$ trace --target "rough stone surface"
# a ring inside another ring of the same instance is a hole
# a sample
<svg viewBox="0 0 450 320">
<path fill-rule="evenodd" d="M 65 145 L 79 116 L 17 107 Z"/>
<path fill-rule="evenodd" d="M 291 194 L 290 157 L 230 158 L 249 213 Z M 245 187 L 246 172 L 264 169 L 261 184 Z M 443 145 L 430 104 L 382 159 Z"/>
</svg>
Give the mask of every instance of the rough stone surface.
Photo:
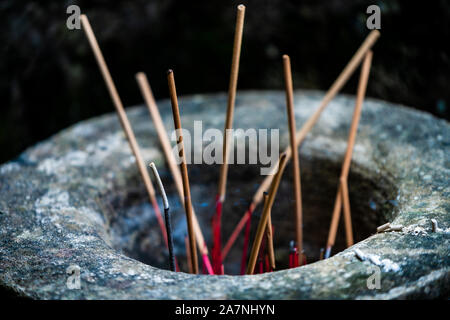
<svg viewBox="0 0 450 320">
<path fill-rule="evenodd" d="M 126 256 L 117 246 L 122 236 L 118 230 L 111 227 L 114 223 L 111 214 L 99 200 L 126 189 L 132 183 L 140 187 L 134 161 L 116 116 L 111 114 L 77 124 L 24 152 L 19 158 L 0 167 L 0 285 L 20 296 L 42 299 L 380 299 L 448 297 L 450 286 L 450 187 L 449 182 L 450 160 L 450 125 L 427 114 L 378 100 L 367 99 L 363 108 L 351 170 L 369 178 L 379 185 L 388 184 L 395 190 L 385 195 L 391 206 L 383 212 L 385 221 L 404 226 L 401 231 L 375 234 L 326 260 L 313 263 L 299 268 L 252 276 L 211 276 L 174 273 L 148 265 Z M 301 148 L 302 158 L 326 159 L 341 163 L 355 98 L 340 95 L 331 102 Z M 280 128 L 282 145 L 287 143 L 284 93 L 275 91 L 243 92 L 238 93 L 234 127 Z M 225 94 L 187 96 L 180 99 L 183 128 L 192 128 L 194 120 L 203 120 L 204 130 L 210 127 L 222 128 L 226 101 Z M 155 161 L 159 167 L 163 166 L 163 158 L 146 109 L 139 107 L 126 110 L 147 161 Z M 297 127 L 301 126 L 317 107 L 324 93 L 313 91 L 297 91 L 295 97 Z M 81 290 L 70 289 L 66 284 L 68 278 L 67 267 L 78 265 L 81 271 Z M 369 267 L 377 265 L 381 271 L 381 289 L 369 290 L 366 279 L 373 273 Z M 169 101 L 160 101 L 159 106 L 168 131 L 173 129 Z M 433 233 L 430 219 L 436 219 L 439 228 Z M 147 217 L 148 223 L 155 224 L 154 219 Z M 355 256 L 355 248 L 361 257 Z"/>
</svg>

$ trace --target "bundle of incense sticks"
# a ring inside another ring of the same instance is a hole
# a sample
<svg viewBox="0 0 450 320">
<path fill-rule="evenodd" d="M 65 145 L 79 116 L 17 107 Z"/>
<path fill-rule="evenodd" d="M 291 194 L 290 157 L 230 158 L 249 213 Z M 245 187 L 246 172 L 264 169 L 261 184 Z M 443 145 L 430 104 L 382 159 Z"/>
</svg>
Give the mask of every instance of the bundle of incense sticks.
<svg viewBox="0 0 450 320">
<path fill-rule="evenodd" d="M 265 258 L 267 257 L 265 253 L 266 249 L 267 244 L 268 246 L 268 240 L 265 236 L 262 240 L 261 246 L 259 250 L 258 257 L 258 262 L 256 267 L 255 268 L 254 273 L 264 273 L 264 271 L 268 271 L 269 267 L 270 266 L 265 266 L 266 259 Z M 266 191 L 264 194 L 264 206 L 266 207 L 268 204 L 268 194 Z M 269 227 L 270 214 L 270 210 L 269 209 L 269 213 L 268 222 L 266 227 L 266 231 Z"/>
<path fill-rule="evenodd" d="M 280 157 L 279 166 L 278 170 L 270 186 L 268 198 L 264 207 L 262 215 L 260 220 L 258 226 L 252 248 L 247 268 L 247 274 L 252 274 L 255 267 L 257 257 L 261 244 L 265 229 L 266 229 L 268 220 L 275 198 L 281 179 L 287 160 L 287 154 L 283 153 Z"/>
<path fill-rule="evenodd" d="M 273 271 L 276 267 L 273 243 L 273 228 L 271 220 L 271 211 L 281 178 L 287 162 L 292 156 L 293 160 L 293 178 L 294 186 L 296 239 L 290 243 L 289 264 L 290 269 L 307 263 L 303 248 L 302 212 L 300 170 L 298 148 L 317 121 L 328 104 L 345 84 L 363 59 L 355 107 L 338 187 L 326 249 L 321 249 L 320 258 L 328 258 L 335 241 L 341 208 L 344 212 L 347 247 L 353 244 L 353 236 L 347 183 L 352 153 L 369 75 L 372 56 L 371 48 L 379 36 L 378 30 L 372 31 L 330 88 L 317 109 L 300 130 L 296 132 L 291 65 L 289 56 L 283 55 L 283 63 L 290 144 L 281 155 L 273 173 L 265 178 L 256 192 L 248 209 L 232 233 L 223 249 L 221 245 L 221 226 L 222 210 L 225 199 L 230 141 L 231 136 L 227 132 L 232 126 L 235 102 L 245 10 L 245 6 L 239 4 L 237 14 L 224 134 L 223 147 L 223 163 L 221 167 L 216 202 L 216 211 L 212 220 L 213 241 L 212 254 L 212 265 L 209 260 L 207 247 L 192 205 L 187 167 L 184 149 L 180 115 L 173 71 L 169 70 L 167 74 L 174 124 L 176 130 L 178 151 L 181 162 L 178 169 L 167 135 L 145 74 L 137 73 L 136 78 L 155 125 L 160 141 L 181 201 L 185 208 L 187 224 L 186 250 L 188 258 L 188 265 L 190 273 L 198 273 L 197 244 L 202 256 L 204 273 L 215 274 L 224 274 L 223 262 L 244 226 L 245 230 L 244 246 L 242 254 L 241 273 L 253 274 Z M 172 271 L 179 270 L 174 251 L 169 205 L 162 182 L 154 163 L 149 164 L 155 176 L 163 200 L 165 216 L 165 225 L 155 195 L 155 191 L 144 164 L 138 144 L 109 71 L 87 17 L 81 14 L 80 19 L 117 112 L 119 119 L 132 151 L 152 205 L 167 248 L 169 252 L 169 266 Z M 245 265 L 250 235 L 252 213 L 264 197 L 264 205 L 247 265 Z"/>
<path fill-rule="evenodd" d="M 167 162 L 178 194 L 181 202 L 184 205 L 185 200 L 184 195 L 182 178 L 180 170 L 176 163 L 176 160 L 172 150 L 171 144 L 153 95 L 152 91 L 147 78 L 143 72 L 138 72 L 136 75 L 136 79 L 147 106 L 152 119 Z M 202 255 L 203 268 L 210 274 L 214 274 L 212 268 L 208 255 L 208 251 L 194 208 L 192 208 L 192 214 L 194 226 L 194 231 L 198 248 Z"/>
<path fill-rule="evenodd" d="M 151 203 L 164 239 L 167 248 L 169 245 L 167 235 L 159 207 L 156 200 L 155 191 L 142 157 L 141 152 L 125 111 L 121 100 L 99 46 L 93 31 L 86 15 L 82 14 L 80 20 L 100 69 L 110 95 L 117 112 L 121 124 L 134 156 L 141 176 L 143 180 Z"/>
<path fill-rule="evenodd" d="M 331 253 L 331 249 L 335 242 L 337 229 L 342 205 L 344 209 L 344 214 L 346 237 L 347 246 L 353 245 L 353 235 L 350 210 L 347 182 L 353 148 L 355 142 L 356 134 L 361 113 L 362 105 L 366 91 L 372 58 L 372 51 L 369 50 L 366 54 L 362 67 L 358 86 L 356 102 L 348 140 L 346 153 L 345 154 L 340 177 L 338 191 L 336 197 L 328 239 L 325 254 L 325 258 L 329 257 Z"/>
<path fill-rule="evenodd" d="M 266 230 L 265 232 L 266 236 L 263 241 L 260 251 L 259 258 L 262 264 L 263 259 L 266 264 L 265 271 L 271 271 L 276 268 L 274 247 L 273 244 L 273 227 L 271 219 L 271 208 L 269 208 L 268 213 Z M 241 275 L 245 274 L 246 269 L 247 249 L 247 245 L 249 241 L 250 233 L 250 218 L 247 223 L 245 235 L 245 239 L 241 263 Z M 269 196 L 268 192 L 264 192 L 264 204 L 265 208 L 268 204 L 268 196 Z M 267 247 L 267 255 L 265 251 Z"/>
<path fill-rule="evenodd" d="M 275 255 L 273 243 L 273 229 L 271 215 L 271 206 L 268 209 L 268 215 L 266 229 L 266 236 L 264 240 L 263 245 L 261 249 L 261 259 L 264 259 L 265 265 L 265 272 L 271 272 L 276 267 L 275 262 Z M 269 207 L 268 201 L 269 199 L 269 195 L 266 191 L 264 194 L 264 205 Z M 267 251 L 265 254 L 265 249 Z"/>
<path fill-rule="evenodd" d="M 373 30 L 367 37 L 338 77 L 333 83 L 325 95 L 317 109 L 297 133 L 295 137 L 295 146 L 298 148 L 304 140 L 309 131 L 312 129 L 319 119 L 320 115 L 345 84 L 364 58 L 366 54 L 375 43 L 380 35 L 379 30 Z M 251 203 L 248 209 L 234 229 L 226 243 L 222 252 L 222 258 L 225 259 L 243 228 L 255 209 L 262 200 L 263 193 L 271 183 L 274 176 L 269 174 L 263 181 L 254 195 Z M 288 159 L 291 157 L 293 148 L 289 145 L 285 150 Z"/>
</svg>

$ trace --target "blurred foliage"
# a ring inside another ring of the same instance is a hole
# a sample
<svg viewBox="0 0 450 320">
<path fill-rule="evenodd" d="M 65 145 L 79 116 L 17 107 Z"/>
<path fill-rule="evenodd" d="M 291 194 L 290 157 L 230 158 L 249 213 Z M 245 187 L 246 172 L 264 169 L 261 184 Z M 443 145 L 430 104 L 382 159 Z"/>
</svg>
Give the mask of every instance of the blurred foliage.
<svg viewBox="0 0 450 320">
<path fill-rule="evenodd" d="M 2 98 L 0 124 L 0 163 L 15 157 L 25 148 L 78 121 L 114 110 L 90 48 L 82 30 L 67 30 L 66 25 L 66 7 L 76 3 L 88 16 L 125 105 L 139 104 L 142 100 L 133 75 L 138 71 L 146 71 L 157 99 L 168 97 L 165 70 L 174 68 L 179 95 L 227 90 L 237 3 L 244 3 L 247 7 L 238 89 L 283 89 L 281 54 L 291 55 L 295 88 L 327 89 L 369 32 L 365 26 L 367 5 L 376 4 L 381 7 L 381 36 L 374 49 L 374 61 L 367 95 L 404 104 L 449 119 L 450 92 L 449 87 L 450 68 L 448 44 L 450 37 L 450 2 L 444 0 L 431 2 L 318 0 L 302 1 L 283 0 L 201 1 L 148 0 L 120 1 L 93 0 L 89 1 L 23 1 L 3 0 L 0 4 L 0 17 L 2 22 L 0 58 L 0 93 Z M 357 81 L 357 75 L 344 88 L 343 92 L 355 94 Z"/>
</svg>

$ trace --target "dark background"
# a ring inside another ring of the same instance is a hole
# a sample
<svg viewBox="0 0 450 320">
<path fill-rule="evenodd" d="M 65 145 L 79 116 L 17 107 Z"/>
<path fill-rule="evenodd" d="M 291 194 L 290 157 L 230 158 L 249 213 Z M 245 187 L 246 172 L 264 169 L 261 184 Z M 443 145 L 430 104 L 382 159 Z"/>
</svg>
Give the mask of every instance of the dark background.
<svg viewBox="0 0 450 320">
<path fill-rule="evenodd" d="M 449 104 L 450 60 L 448 46 L 450 38 L 450 1 L 353 1 L 331 0 L 291 1 L 286 0 L 212 1 L 137 0 L 131 1 L 34 1 L 1 0 L 0 5 L 1 36 L 0 63 L 0 163 L 12 159 L 27 147 L 78 121 L 114 110 L 83 30 L 67 30 L 66 25 L 68 4 L 77 4 L 88 16 L 125 106 L 143 102 L 134 78 L 136 71 L 146 71 L 156 98 L 166 98 L 168 94 L 165 72 L 169 67 L 175 70 L 179 94 L 227 91 L 237 3 L 247 5 L 238 89 L 283 89 L 281 54 L 287 53 L 291 56 L 295 88 L 327 89 L 368 34 L 366 9 L 371 3 L 381 7 L 381 36 L 374 48 L 374 60 L 367 95 L 411 106 L 446 119 L 450 119 Z M 345 93 L 355 94 L 357 77 L 353 77 L 344 89 Z"/>
</svg>

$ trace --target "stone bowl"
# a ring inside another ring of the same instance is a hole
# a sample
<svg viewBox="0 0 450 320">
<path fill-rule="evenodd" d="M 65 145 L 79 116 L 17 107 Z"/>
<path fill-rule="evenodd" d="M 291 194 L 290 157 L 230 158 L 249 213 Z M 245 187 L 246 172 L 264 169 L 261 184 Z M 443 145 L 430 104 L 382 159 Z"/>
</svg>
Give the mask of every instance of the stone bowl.
<svg viewBox="0 0 450 320">
<path fill-rule="evenodd" d="M 132 155 L 117 118 L 113 113 L 79 123 L 30 148 L 16 159 L 0 167 L 0 288 L 8 295 L 41 299 L 379 299 L 448 297 L 450 289 L 450 226 L 449 208 L 450 124 L 428 114 L 379 100 L 365 99 L 350 170 L 349 189 L 356 245 L 345 249 L 344 230 L 340 224 L 334 255 L 326 260 L 318 260 L 319 251 L 325 244 L 355 100 L 355 96 L 339 95 L 331 102 L 300 148 L 304 210 L 305 249 L 309 264 L 293 269 L 285 269 L 289 242 L 294 237 L 290 167 L 286 169 L 273 211 L 274 236 L 279 271 L 249 276 L 238 276 L 243 236 L 238 239 L 225 264 L 227 276 L 192 275 L 182 272 L 174 273 L 167 270 L 167 257 L 152 209 L 149 204 Z M 155 161 L 169 194 L 173 214 L 176 251 L 182 270 L 186 270 L 184 243 L 186 228 L 184 214 L 165 164 L 148 111 L 143 106 L 126 109 L 146 162 Z M 280 91 L 246 91 L 237 95 L 234 128 L 280 128 L 281 149 L 288 145 L 288 136 L 284 93 Z M 223 233 L 225 239 L 239 220 L 262 178 L 258 165 L 230 165 Z M 182 126 L 191 130 L 195 121 L 202 120 L 203 129 L 216 128 L 222 130 L 226 103 L 225 93 L 180 97 Z M 189 170 L 194 205 L 207 241 L 210 245 L 210 225 L 218 176 L 218 166 L 190 165 Z M 295 112 L 298 129 L 319 105 L 323 91 L 295 91 Z M 170 103 L 166 99 L 158 103 L 167 130 L 173 131 Z M 386 222 L 402 226 L 400 231 L 376 233 L 376 227 Z M 262 208 L 258 208 L 252 221 L 257 221 Z M 438 227 L 432 231 L 431 219 L 436 219 Z M 200 151 L 202 146 L 194 146 L 194 153 Z"/>
</svg>

